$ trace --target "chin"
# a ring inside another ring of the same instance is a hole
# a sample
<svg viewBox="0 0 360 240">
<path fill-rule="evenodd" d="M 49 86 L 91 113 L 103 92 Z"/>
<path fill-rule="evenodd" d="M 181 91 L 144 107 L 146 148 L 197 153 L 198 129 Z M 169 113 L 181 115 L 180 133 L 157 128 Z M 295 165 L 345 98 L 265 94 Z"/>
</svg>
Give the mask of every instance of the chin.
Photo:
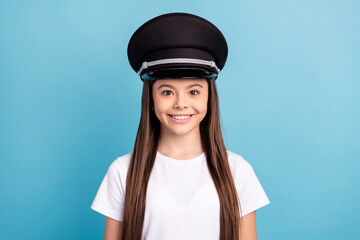
<svg viewBox="0 0 360 240">
<path fill-rule="evenodd" d="M 183 128 L 179 127 L 176 129 L 173 127 L 169 128 L 171 127 L 166 127 L 166 131 L 171 134 L 179 136 L 183 136 L 191 133 L 191 132 L 195 130 L 195 128 L 188 127 L 185 129 L 181 129 Z"/>
<path fill-rule="evenodd" d="M 180 136 L 184 136 L 190 133 L 190 131 L 180 132 L 182 131 L 178 131 L 174 132 L 176 131 L 171 132 L 175 135 Z"/>
</svg>

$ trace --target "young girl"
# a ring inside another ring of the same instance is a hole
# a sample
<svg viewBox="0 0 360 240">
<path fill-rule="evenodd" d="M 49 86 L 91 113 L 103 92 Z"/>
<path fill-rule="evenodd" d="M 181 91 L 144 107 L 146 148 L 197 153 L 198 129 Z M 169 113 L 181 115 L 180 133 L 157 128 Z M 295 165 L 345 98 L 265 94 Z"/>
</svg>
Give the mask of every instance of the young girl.
<svg viewBox="0 0 360 240">
<path fill-rule="evenodd" d="M 185 13 L 170 13 L 153 18 L 144 24 L 134 33 L 129 42 L 128 55 L 131 66 L 139 74 L 143 84 L 141 117 L 133 151 L 116 159 L 109 167 L 93 202 L 91 208 L 105 215 L 105 239 L 148 240 L 226 240 L 250 240 L 256 239 L 256 210 L 270 203 L 251 165 L 240 156 L 226 149 L 221 132 L 218 96 L 215 82 L 220 71 L 224 66 L 228 52 L 226 40 L 220 31 L 210 22 L 200 17 Z"/>
</svg>

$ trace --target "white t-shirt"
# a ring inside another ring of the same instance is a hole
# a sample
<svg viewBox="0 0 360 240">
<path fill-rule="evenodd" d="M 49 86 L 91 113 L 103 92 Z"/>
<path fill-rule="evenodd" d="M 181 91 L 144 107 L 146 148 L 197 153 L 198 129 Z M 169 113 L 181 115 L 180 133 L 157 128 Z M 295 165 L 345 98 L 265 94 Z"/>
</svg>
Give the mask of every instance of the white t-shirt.
<svg viewBox="0 0 360 240">
<path fill-rule="evenodd" d="M 195 158 L 184 160 L 177 160 L 157 153 L 147 189 L 146 206 L 143 230 L 143 240 L 213 240 L 218 240 L 220 232 L 220 205 L 217 192 L 206 163 L 206 158 L 204 153 Z M 110 165 L 91 206 L 92 209 L 115 220 L 122 221 L 122 216 L 127 172 L 132 152 L 118 158 Z M 229 163 L 241 205 L 242 217 L 270 203 L 251 165 L 239 155 L 227 150 Z"/>
</svg>

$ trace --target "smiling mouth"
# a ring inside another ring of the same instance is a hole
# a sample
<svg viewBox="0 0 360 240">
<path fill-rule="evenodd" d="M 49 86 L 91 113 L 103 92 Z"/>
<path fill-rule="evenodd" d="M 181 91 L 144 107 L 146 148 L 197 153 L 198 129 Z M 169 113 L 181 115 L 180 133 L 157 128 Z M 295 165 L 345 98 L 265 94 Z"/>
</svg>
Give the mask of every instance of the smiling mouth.
<svg viewBox="0 0 360 240">
<path fill-rule="evenodd" d="M 172 118 L 178 120 L 184 120 L 189 119 L 192 115 L 193 117 L 193 114 L 185 115 L 173 115 L 167 114 Z"/>
</svg>

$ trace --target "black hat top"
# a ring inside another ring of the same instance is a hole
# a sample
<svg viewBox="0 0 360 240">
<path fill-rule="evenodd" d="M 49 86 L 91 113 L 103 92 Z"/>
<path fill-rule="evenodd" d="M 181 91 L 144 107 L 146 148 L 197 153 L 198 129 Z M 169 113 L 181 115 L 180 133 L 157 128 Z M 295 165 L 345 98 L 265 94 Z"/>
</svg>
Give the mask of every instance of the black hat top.
<svg viewBox="0 0 360 240">
<path fill-rule="evenodd" d="M 187 13 L 168 13 L 156 17 L 146 22 L 135 31 L 129 42 L 127 52 L 129 61 L 131 66 L 140 76 L 141 80 L 152 80 L 168 78 L 217 78 L 218 74 L 223 68 L 227 59 L 228 49 L 225 37 L 215 25 L 205 19 L 195 15 Z"/>
</svg>

